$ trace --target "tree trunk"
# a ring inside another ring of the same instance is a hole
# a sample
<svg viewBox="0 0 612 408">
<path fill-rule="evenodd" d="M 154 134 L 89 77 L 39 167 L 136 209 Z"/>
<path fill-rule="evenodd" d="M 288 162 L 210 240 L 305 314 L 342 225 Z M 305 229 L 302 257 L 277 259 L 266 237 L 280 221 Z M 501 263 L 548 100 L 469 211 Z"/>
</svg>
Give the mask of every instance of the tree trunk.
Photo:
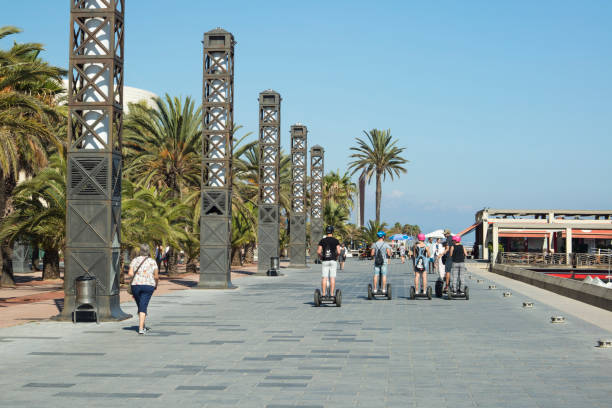
<svg viewBox="0 0 612 408">
<path fill-rule="evenodd" d="M 43 258 L 43 271 L 42 278 L 43 280 L 54 279 L 60 279 L 59 258 L 59 252 L 57 249 L 53 249 L 45 248 L 45 252 Z"/>
<path fill-rule="evenodd" d="M 231 249 L 231 266 L 240 266 L 240 247 L 234 247 L 234 245 Z"/>
<path fill-rule="evenodd" d="M 381 195 L 382 191 L 381 180 L 381 173 L 377 171 L 376 174 L 376 203 L 375 201 L 376 209 L 376 224 L 380 226 L 380 217 Z"/>
<path fill-rule="evenodd" d="M 170 247 L 167 256 L 168 257 L 167 264 L 168 262 L 167 272 L 170 277 L 175 277 L 179 275 L 178 270 L 177 256 L 177 252 L 174 248 Z"/>
<path fill-rule="evenodd" d="M 254 252 L 255 244 L 254 242 L 252 243 L 247 244 L 245 252 L 245 263 L 252 264 L 254 261 Z"/>
<path fill-rule="evenodd" d="M 37 241 L 33 240 L 31 243 L 32 247 L 32 251 L 31 262 L 32 265 L 31 270 L 34 271 L 39 271 L 38 263 L 39 259 L 39 246 Z"/>
<path fill-rule="evenodd" d="M 0 241 L 0 264 L 1 268 L 0 273 L 0 286 L 11 287 L 15 286 L 15 282 L 12 264 L 12 255 L 13 251 L 9 240 Z M 0 224 L 12 211 L 12 206 L 11 201 L 12 193 L 16 185 L 15 181 L 12 177 L 6 178 L 0 171 Z"/>
<path fill-rule="evenodd" d="M 189 273 L 197 273 L 197 265 L 194 259 L 191 259 L 187 262 L 186 267 L 186 272 Z"/>
</svg>

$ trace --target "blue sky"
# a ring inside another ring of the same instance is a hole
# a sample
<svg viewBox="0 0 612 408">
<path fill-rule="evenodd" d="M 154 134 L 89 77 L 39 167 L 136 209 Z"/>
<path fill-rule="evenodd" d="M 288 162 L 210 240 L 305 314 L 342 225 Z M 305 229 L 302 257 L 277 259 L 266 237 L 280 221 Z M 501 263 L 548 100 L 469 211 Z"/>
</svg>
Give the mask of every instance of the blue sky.
<svg viewBox="0 0 612 408">
<path fill-rule="evenodd" d="M 190 95 L 201 101 L 202 73 L 202 33 L 220 25 L 236 36 L 236 122 L 257 134 L 257 94 L 271 87 L 282 94 L 282 143 L 288 147 L 290 125 L 299 121 L 309 126 L 309 145 L 320 144 L 326 149 L 326 169 L 346 170 L 351 147 L 364 130 L 389 128 L 406 151 L 408 173 L 383 185 L 382 219 L 388 222 L 417 223 L 425 230 L 448 227 L 455 231 L 473 223 L 474 213 L 482 207 L 608 209 L 612 207 L 611 173 L 612 49 L 612 1 L 456 1 L 321 1 L 295 2 L 127 0 L 126 11 L 126 84 L 162 94 Z M 15 39 L 45 43 L 45 57 L 56 65 L 67 67 L 69 1 L 29 1 L 3 3 L 0 25 L 16 25 L 25 31 Z M 374 218 L 374 183 L 369 187 L 365 218 Z"/>
</svg>

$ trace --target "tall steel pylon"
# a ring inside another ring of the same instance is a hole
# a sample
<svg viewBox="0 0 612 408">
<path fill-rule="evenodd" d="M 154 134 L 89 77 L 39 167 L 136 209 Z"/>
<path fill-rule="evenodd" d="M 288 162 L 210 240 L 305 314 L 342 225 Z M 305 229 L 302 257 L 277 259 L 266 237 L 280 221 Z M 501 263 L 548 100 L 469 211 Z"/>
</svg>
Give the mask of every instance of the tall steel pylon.
<svg viewBox="0 0 612 408">
<path fill-rule="evenodd" d="M 324 207 L 323 188 L 324 166 L 324 148 L 318 145 L 311 147 L 310 153 L 311 165 L 310 163 L 311 179 L 311 186 L 310 197 L 311 201 L 310 234 L 310 244 L 311 252 L 315 251 L 319 242 L 323 235 Z"/>
<path fill-rule="evenodd" d="M 279 206 L 280 174 L 280 107 L 281 99 L 280 94 L 272 90 L 267 90 L 259 94 L 259 177 L 258 224 L 258 273 L 266 273 L 270 268 L 270 257 L 279 257 Z"/>
<path fill-rule="evenodd" d="M 234 83 L 234 49 L 235 41 L 232 34 L 222 29 L 217 29 L 204 33 L 203 106 L 201 206 L 200 231 L 200 271 L 199 288 L 231 288 L 231 204 L 232 182 L 232 154 Z"/>
<path fill-rule="evenodd" d="M 66 238 L 64 292 L 64 307 L 59 319 L 70 319 L 75 303 L 75 279 L 80 276 L 95 277 L 99 320 L 116 320 L 131 317 L 121 310 L 119 301 L 121 206 L 121 185 L 122 163 L 121 148 L 124 64 L 124 0 L 72 0 L 70 11 L 70 43 L 68 96 L 69 118 L 68 124 Z"/>
<path fill-rule="evenodd" d="M 291 194 L 290 235 L 290 267 L 295 268 L 306 268 L 306 220 L 307 216 L 306 205 L 307 146 L 307 127 L 299 123 L 291 126 L 291 149 L 292 171 Z"/>
</svg>

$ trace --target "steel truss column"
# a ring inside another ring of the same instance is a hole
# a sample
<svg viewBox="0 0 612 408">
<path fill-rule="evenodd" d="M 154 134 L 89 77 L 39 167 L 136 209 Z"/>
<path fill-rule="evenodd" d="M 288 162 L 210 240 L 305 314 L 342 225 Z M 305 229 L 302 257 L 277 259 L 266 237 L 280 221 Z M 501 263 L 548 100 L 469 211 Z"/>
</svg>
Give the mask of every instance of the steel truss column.
<svg viewBox="0 0 612 408">
<path fill-rule="evenodd" d="M 258 273 L 266 274 L 270 267 L 270 257 L 279 257 L 279 213 L 280 137 L 280 106 L 281 98 L 279 94 L 272 89 L 259 93 L 259 163 L 258 240 Z"/>
<path fill-rule="evenodd" d="M 234 91 L 234 49 L 235 41 L 232 34 L 222 29 L 218 28 L 204 34 L 203 104 L 202 161 L 200 238 L 200 276 L 198 288 L 231 288 L 231 217 L 232 163 L 233 109 Z"/>
<path fill-rule="evenodd" d="M 311 252 L 315 251 L 321 238 L 323 237 L 323 211 L 324 207 L 323 198 L 324 155 L 324 150 L 320 145 L 316 145 L 311 148 L 310 153 L 311 189 L 310 193 L 311 197 L 310 238 L 310 244 Z"/>
<path fill-rule="evenodd" d="M 306 268 L 306 219 L 307 215 L 306 208 L 307 143 L 307 127 L 299 123 L 291 126 L 291 152 L 292 168 L 291 199 L 290 234 L 290 267 L 295 268 Z"/>
<path fill-rule="evenodd" d="M 67 166 L 67 190 L 64 307 L 59 319 L 70 319 L 75 302 L 75 279 L 83 275 L 95 277 L 97 286 L 96 291 L 100 320 L 118 320 L 131 317 L 120 309 L 119 298 L 121 198 L 121 183 L 122 165 L 121 146 L 123 91 L 124 39 L 124 0 L 72 0 L 70 14 L 70 41 L 68 101 L 69 111 Z"/>
</svg>

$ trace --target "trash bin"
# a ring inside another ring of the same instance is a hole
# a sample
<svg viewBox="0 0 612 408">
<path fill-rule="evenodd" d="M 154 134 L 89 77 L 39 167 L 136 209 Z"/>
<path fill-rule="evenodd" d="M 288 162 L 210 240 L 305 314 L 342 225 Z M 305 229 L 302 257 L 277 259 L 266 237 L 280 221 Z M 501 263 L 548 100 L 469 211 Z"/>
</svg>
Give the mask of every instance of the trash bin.
<svg viewBox="0 0 612 408">
<path fill-rule="evenodd" d="M 78 312 L 91 312 L 95 313 L 96 323 L 99 323 L 97 301 L 97 294 L 96 281 L 95 277 L 89 276 L 78 276 L 75 281 L 75 286 L 76 294 L 73 315 L 73 323 L 76 323 Z"/>
<path fill-rule="evenodd" d="M 268 277 L 269 276 L 278 276 L 279 274 L 280 266 L 280 262 L 279 257 L 270 257 L 270 268 L 267 272 Z"/>
</svg>

